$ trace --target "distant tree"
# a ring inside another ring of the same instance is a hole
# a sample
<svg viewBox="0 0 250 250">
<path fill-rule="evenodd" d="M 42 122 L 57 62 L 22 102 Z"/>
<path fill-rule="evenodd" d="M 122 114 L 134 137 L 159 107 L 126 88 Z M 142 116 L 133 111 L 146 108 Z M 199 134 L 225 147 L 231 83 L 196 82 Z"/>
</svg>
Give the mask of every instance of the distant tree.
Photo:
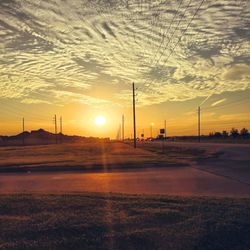
<svg viewBox="0 0 250 250">
<path fill-rule="evenodd" d="M 214 137 L 221 137 L 223 135 L 219 132 L 215 132 L 214 135 Z"/>
<path fill-rule="evenodd" d="M 229 133 L 228 132 L 224 130 L 223 132 L 222 130 L 222 136 L 224 137 L 228 137 Z"/>
<path fill-rule="evenodd" d="M 212 133 L 211 131 L 209 134 L 209 137 L 213 137 L 214 135 L 213 131 Z"/>
<path fill-rule="evenodd" d="M 230 132 L 230 135 L 235 138 L 236 137 L 240 136 L 239 135 L 238 129 L 232 128 Z"/>
<path fill-rule="evenodd" d="M 240 135 L 243 137 L 248 137 L 249 136 L 249 132 L 248 129 L 244 128 L 240 131 Z"/>
</svg>

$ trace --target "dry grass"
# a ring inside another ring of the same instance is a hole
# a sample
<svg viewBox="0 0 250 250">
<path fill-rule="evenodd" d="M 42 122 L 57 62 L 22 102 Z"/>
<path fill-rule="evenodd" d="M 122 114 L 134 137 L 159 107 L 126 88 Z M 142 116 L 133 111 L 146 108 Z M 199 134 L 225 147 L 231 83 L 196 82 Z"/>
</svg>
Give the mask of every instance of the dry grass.
<svg viewBox="0 0 250 250">
<path fill-rule="evenodd" d="M 140 196 L 105 194 L 86 194 L 44 195 L 0 195 L 0 249 L 7 249 L 136 249 L 250 249 L 250 200 L 244 199 L 235 200 L 231 199 L 183 198 L 160 196 L 153 197 L 149 196 Z"/>
<path fill-rule="evenodd" d="M 93 143 L 82 142 L 78 143 L 73 143 L 54 145 L 31 146 L 21 147 L 0 147 L 0 172 L 12 172 L 43 171 L 68 171 L 79 170 L 83 171 L 100 170 L 138 168 L 153 167 L 182 166 L 188 163 L 179 158 L 170 158 L 163 155 L 161 156 L 154 152 L 151 152 L 140 149 L 134 150 L 130 145 L 114 142 L 101 142 Z"/>
<path fill-rule="evenodd" d="M 159 154 L 163 155 L 167 157 L 167 159 L 184 160 L 196 160 L 202 158 L 209 158 L 214 157 L 216 156 L 213 151 L 208 152 L 208 150 L 200 149 L 197 144 L 197 148 L 182 147 L 173 145 L 167 145 L 167 143 L 158 141 L 160 142 L 138 142 L 137 144 L 140 149 L 142 149 Z"/>
</svg>

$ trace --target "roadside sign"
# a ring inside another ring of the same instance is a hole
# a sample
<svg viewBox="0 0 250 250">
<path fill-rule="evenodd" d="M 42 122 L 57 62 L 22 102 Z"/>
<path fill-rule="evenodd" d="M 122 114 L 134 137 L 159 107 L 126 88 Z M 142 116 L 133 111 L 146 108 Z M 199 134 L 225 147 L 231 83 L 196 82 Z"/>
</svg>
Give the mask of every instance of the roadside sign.
<svg viewBox="0 0 250 250">
<path fill-rule="evenodd" d="M 160 134 L 165 134 L 165 129 L 160 129 Z"/>
</svg>

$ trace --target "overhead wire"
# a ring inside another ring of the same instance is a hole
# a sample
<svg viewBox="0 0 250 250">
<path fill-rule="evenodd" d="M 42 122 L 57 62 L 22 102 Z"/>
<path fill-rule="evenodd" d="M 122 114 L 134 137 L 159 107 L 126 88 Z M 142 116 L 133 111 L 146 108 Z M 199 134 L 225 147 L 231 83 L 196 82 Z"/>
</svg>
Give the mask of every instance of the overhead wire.
<svg viewBox="0 0 250 250">
<path fill-rule="evenodd" d="M 193 21 L 195 17 L 198 13 L 202 6 L 205 1 L 206 0 L 202 0 L 199 5 L 192 17 L 188 23 L 186 27 L 182 32 L 178 40 L 174 46 L 164 62 L 163 66 L 164 65 L 168 62 L 168 61 L 170 57 L 173 53 L 175 50 L 177 46 L 180 42 L 182 38 L 185 34 Z M 144 85 L 145 86 L 146 84 L 149 85 L 156 81 L 154 80 L 150 81 L 149 83 L 145 82 Z M 160 59 L 158 62 L 159 63 Z"/>
<path fill-rule="evenodd" d="M 168 40 L 158 58 L 155 62 L 153 62 L 156 58 L 159 51 L 160 51 L 162 44 L 160 44 L 160 46 L 156 53 L 155 54 L 153 61 L 150 63 L 156 67 L 158 65 L 165 51 L 165 50 L 170 43 L 171 42 L 172 44 L 172 41 L 176 32 L 184 17 L 186 13 L 186 12 L 190 6 L 192 0 L 190 0 L 188 4 L 185 8 L 182 14 L 180 19 L 179 20 L 172 33 L 169 37 Z M 183 1 L 181 1 L 176 12 L 176 14 L 173 18 L 169 27 L 171 28 L 173 21 L 177 15 Z M 147 80 L 143 85 L 145 85 L 144 86 L 149 84 Z M 167 32 L 171 30 L 169 28 Z M 151 83 L 153 82 L 152 80 Z"/>
</svg>

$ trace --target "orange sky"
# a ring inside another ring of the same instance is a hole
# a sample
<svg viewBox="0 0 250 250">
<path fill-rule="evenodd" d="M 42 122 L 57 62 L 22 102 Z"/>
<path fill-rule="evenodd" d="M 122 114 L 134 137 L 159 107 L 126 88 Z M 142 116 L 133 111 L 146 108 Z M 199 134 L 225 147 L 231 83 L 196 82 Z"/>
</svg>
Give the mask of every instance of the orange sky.
<svg viewBox="0 0 250 250">
<path fill-rule="evenodd" d="M 0 128 L 1 134 L 15 134 L 21 132 L 22 126 L 22 116 L 18 114 L 22 110 L 25 117 L 25 126 L 26 130 L 32 130 L 42 128 L 54 132 L 53 117 L 56 113 L 59 125 L 59 118 L 62 114 L 63 120 L 63 132 L 69 134 L 75 134 L 87 136 L 95 136 L 116 138 L 123 114 L 125 115 L 125 136 L 130 137 L 132 133 L 132 106 L 126 108 L 113 106 L 115 107 L 94 108 L 86 105 L 73 104 L 62 106 L 51 107 L 51 105 L 37 105 L 26 104 L 20 107 L 20 111 L 15 110 L 13 105 L 8 107 L 8 111 L 15 111 L 16 113 L 8 112 L 1 114 L 1 119 Z M 140 107 L 137 107 L 137 130 L 138 136 L 144 131 L 146 137 L 150 136 L 151 132 L 151 123 L 154 122 L 153 131 L 154 137 L 159 133 L 159 129 L 164 127 L 165 118 L 167 122 L 167 132 L 169 136 L 182 135 L 197 135 L 197 106 L 205 99 L 199 98 L 193 100 L 182 102 L 168 102 L 160 104 Z M 201 130 L 204 135 L 214 131 L 230 130 L 233 127 L 240 129 L 244 127 L 250 128 L 249 95 L 249 91 L 241 91 L 243 92 L 227 93 L 217 96 L 213 96 L 204 103 L 201 107 Z M 98 115 L 105 116 L 107 123 L 103 126 L 96 126 L 95 119 Z"/>
</svg>

